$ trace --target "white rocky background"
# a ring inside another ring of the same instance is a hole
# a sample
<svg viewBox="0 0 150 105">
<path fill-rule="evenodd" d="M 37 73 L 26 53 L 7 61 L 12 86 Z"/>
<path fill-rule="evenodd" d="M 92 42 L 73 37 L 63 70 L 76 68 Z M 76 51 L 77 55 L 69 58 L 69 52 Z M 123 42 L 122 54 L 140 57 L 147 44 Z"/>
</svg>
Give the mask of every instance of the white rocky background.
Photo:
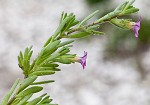
<svg viewBox="0 0 150 105">
<path fill-rule="evenodd" d="M 57 82 L 51 84 L 45 85 L 45 92 L 48 92 L 54 100 L 54 102 L 60 105 L 150 105 L 150 79 L 148 75 L 144 81 L 140 79 L 140 75 L 133 66 L 134 64 L 132 58 L 126 60 L 120 61 L 116 60 L 112 62 L 104 62 L 102 58 L 106 38 L 107 37 L 103 36 L 98 37 L 91 37 L 92 39 L 83 40 L 85 39 L 76 40 L 72 49 L 72 52 L 76 53 L 82 56 L 84 50 L 88 52 L 88 60 L 86 69 L 82 70 L 81 64 L 61 65 L 62 71 L 57 73 L 53 76 L 49 76 L 45 78 L 53 79 Z M 16 78 L 23 78 L 22 73 L 17 64 L 17 56 L 20 50 L 24 50 L 28 46 L 33 45 L 34 57 L 37 55 L 42 45 L 54 31 L 57 26 L 59 21 L 60 15 L 62 11 L 75 13 L 79 20 L 81 19 L 90 13 L 91 11 L 87 6 L 83 0 L 0 0 L 0 100 L 5 95 L 12 85 Z M 148 17 L 148 13 L 145 13 L 146 9 L 145 5 L 146 6 L 150 5 L 150 0 L 137 0 L 135 5 L 145 12 L 140 12 L 144 17 Z M 150 56 L 149 52 L 143 54 L 142 61 L 145 62 L 145 66 L 150 68 L 149 58 Z M 114 4 L 116 4 L 125 0 L 116 0 Z"/>
</svg>

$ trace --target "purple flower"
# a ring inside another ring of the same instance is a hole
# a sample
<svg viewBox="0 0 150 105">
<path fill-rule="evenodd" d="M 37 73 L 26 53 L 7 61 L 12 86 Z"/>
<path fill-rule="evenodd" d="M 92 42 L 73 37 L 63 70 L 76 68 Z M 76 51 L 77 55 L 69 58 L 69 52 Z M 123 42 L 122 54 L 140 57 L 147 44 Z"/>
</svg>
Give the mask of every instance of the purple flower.
<svg viewBox="0 0 150 105">
<path fill-rule="evenodd" d="M 84 51 L 84 55 L 78 59 L 78 62 L 82 65 L 83 69 L 84 69 L 86 65 L 87 54 L 88 53 Z"/>
<path fill-rule="evenodd" d="M 138 37 L 139 33 L 138 32 L 140 29 L 140 23 L 142 18 L 140 17 L 138 21 L 133 23 L 132 28 L 132 29 L 135 33 L 135 36 Z"/>
<path fill-rule="evenodd" d="M 76 62 L 77 62 L 81 64 L 83 68 L 84 69 L 86 65 L 87 54 L 88 53 L 84 51 L 84 55 L 81 57 L 76 56 L 73 58 L 69 58 L 69 61 L 70 59 L 73 63 Z"/>
</svg>

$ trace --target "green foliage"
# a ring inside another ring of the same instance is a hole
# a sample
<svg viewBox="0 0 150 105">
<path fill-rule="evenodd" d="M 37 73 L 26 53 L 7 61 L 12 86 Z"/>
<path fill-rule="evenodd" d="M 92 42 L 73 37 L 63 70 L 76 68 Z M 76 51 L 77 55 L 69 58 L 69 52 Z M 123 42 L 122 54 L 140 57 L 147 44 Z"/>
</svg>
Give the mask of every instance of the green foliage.
<svg viewBox="0 0 150 105">
<path fill-rule="evenodd" d="M 134 13 L 139 11 L 139 9 L 132 6 L 132 5 L 134 1 L 135 0 L 129 0 L 131 1 L 127 1 L 120 5 L 113 11 L 107 14 L 101 18 L 96 21 L 99 22 L 109 21 L 114 18 L 125 15 Z"/>
<path fill-rule="evenodd" d="M 10 90 L 3 99 L 0 105 L 6 105 L 9 100 L 11 96 L 14 92 L 14 91 L 19 83 L 19 79 L 17 79 Z"/>
<path fill-rule="evenodd" d="M 87 21 L 97 14 L 99 11 L 98 10 L 94 12 L 88 16 L 83 20 L 79 23 L 78 27 L 79 27 L 85 23 Z"/>
<path fill-rule="evenodd" d="M 23 90 L 31 84 L 37 79 L 37 76 L 33 75 L 35 76 L 31 76 L 27 78 L 21 83 L 19 88 L 18 89 L 18 93 Z"/>
<path fill-rule="evenodd" d="M 32 87 L 31 87 L 23 91 L 16 95 L 16 98 L 24 97 L 24 96 L 28 95 L 39 92 L 40 91 L 44 88 L 40 86 L 34 86 Z"/>
<path fill-rule="evenodd" d="M 128 1 L 119 6 L 116 10 L 118 10 L 123 11 L 119 14 L 122 15 L 126 15 L 134 13 L 139 11 L 139 9 L 134 7 L 134 6 L 131 5 L 135 2 L 135 0 L 131 0 L 129 1 Z"/>
<path fill-rule="evenodd" d="M 24 52 L 23 54 L 21 51 L 18 57 L 18 63 L 19 67 L 23 70 L 23 74 L 26 76 L 27 76 L 26 73 L 27 75 L 30 70 L 30 60 L 33 52 L 32 49 L 31 51 L 32 47 L 27 48 L 29 47 L 27 47 Z"/>
<path fill-rule="evenodd" d="M 120 27 L 119 24 L 118 27 L 124 28 L 124 24 L 129 20 L 124 20 L 117 19 L 117 17 L 133 13 L 138 11 L 138 9 L 132 6 L 134 0 L 132 0 L 124 3 L 119 6 L 113 11 L 107 14 L 101 18 L 87 25 L 85 23 L 93 17 L 99 11 L 96 11 L 91 14 L 81 21 L 77 20 L 75 15 L 72 13 L 68 14 L 63 12 L 61 16 L 59 25 L 54 34 L 50 36 L 50 37 L 43 46 L 37 57 L 32 61 L 31 62 L 31 57 L 33 52 L 31 47 L 25 49 L 24 52 L 20 52 L 19 56 L 18 57 L 18 64 L 21 69 L 22 69 L 25 79 L 19 84 L 19 80 L 17 80 L 14 84 L 11 89 L 1 102 L 1 105 L 55 105 L 57 104 L 52 104 L 52 99 L 46 94 L 44 94 L 40 96 L 33 99 L 32 98 L 33 95 L 42 91 L 43 87 L 42 84 L 46 84 L 54 82 L 53 80 L 36 81 L 39 76 L 52 75 L 56 73 L 58 71 L 60 71 L 59 66 L 61 64 L 69 64 L 73 63 L 78 62 L 76 54 L 71 54 L 70 51 L 71 44 L 75 41 L 69 39 L 72 38 L 80 38 L 92 35 L 98 35 L 105 34 L 99 30 L 99 25 L 105 23 L 105 22 L 109 22 L 113 23 L 115 21 L 116 24 L 117 22 L 121 23 Z M 64 38 L 68 38 L 69 40 L 63 41 L 62 39 Z"/>
<path fill-rule="evenodd" d="M 54 82 L 54 80 L 46 80 L 48 81 L 45 81 L 35 82 L 30 85 L 37 85 L 46 84 Z"/>
<path fill-rule="evenodd" d="M 90 35 L 92 33 L 86 32 L 81 32 L 73 34 L 72 34 L 66 37 L 69 38 L 80 38 L 85 37 Z M 64 38 L 65 38 L 65 37 L 64 36 Z"/>
</svg>

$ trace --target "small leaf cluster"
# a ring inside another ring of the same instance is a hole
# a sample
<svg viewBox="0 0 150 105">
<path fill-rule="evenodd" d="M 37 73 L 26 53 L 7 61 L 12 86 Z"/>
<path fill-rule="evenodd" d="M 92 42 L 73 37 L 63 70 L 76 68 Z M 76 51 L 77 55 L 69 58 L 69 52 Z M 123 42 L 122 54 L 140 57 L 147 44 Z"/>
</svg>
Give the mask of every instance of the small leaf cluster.
<svg viewBox="0 0 150 105">
<path fill-rule="evenodd" d="M 52 102 L 52 100 L 46 93 L 42 95 L 35 98 L 36 99 L 31 99 L 31 98 L 34 94 L 39 92 L 43 90 L 43 87 L 41 86 L 37 86 L 40 84 L 49 83 L 54 81 L 46 81 L 40 82 L 36 82 L 34 81 L 38 78 L 36 77 L 38 76 L 34 75 L 32 76 L 31 76 L 27 78 L 19 84 L 19 80 L 20 81 L 18 78 L 10 90 L 7 94 L 2 101 L 0 105 L 56 105 L 58 104 L 54 104 L 50 103 Z M 10 98 L 13 93 L 14 95 L 14 97 L 10 99 Z M 16 93 L 15 91 L 16 89 Z"/>
<path fill-rule="evenodd" d="M 43 47 L 37 58 L 35 59 L 33 63 L 33 67 L 31 71 L 30 71 L 28 75 L 30 76 L 33 75 L 41 76 L 54 74 L 56 71 L 60 71 L 61 70 L 57 67 L 60 66 L 56 63 L 61 63 L 66 64 L 75 63 L 68 58 L 73 58 L 77 55 L 75 54 L 69 54 L 70 50 L 70 46 L 68 44 L 72 43 L 74 41 L 72 40 L 67 41 L 63 42 L 62 42 L 59 40 L 54 40 L 56 41 L 51 42 L 44 46 Z"/>
<path fill-rule="evenodd" d="M 134 0 L 130 0 L 128 1 L 127 1 L 118 6 L 115 10 L 107 14 L 101 18 L 96 21 L 97 23 L 101 22 L 110 21 L 112 19 L 117 18 L 121 16 L 128 15 L 139 11 L 139 9 L 134 7 L 134 6 L 131 5 L 136 1 Z"/>
<path fill-rule="evenodd" d="M 61 22 L 67 19 L 69 21 L 66 21 L 66 24 L 65 24 L 63 29 L 62 30 L 60 35 L 59 38 L 80 38 L 85 37 L 91 35 L 100 35 L 105 33 L 98 31 L 97 30 L 99 27 L 99 25 L 91 26 L 90 27 L 84 26 L 84 24 L 98 13 L 98 10 L 94 12 L 81 21 L 77 20 L 74 14 L 73 13 L 69 14 L 65 13 L 62 13 L 61 17 L 61 21 L 59 22 Z"/>
<path fill-rule="evenodd" d="M 26 78 L 27 76 L 27 75 L 31 68 L 30 61 L 33 51 L 32 52 L 32 47 L 27 48 L 29 47 L 27 47 L 24 52 L 24 55 L 20 50 L 20 53 L 18 57 L 18 63 L 19 67 L 23 70 L 23 74 L 24 74 Z"/>
<path fill-rule="evenodd" d="M 126 15 L 134 13 L 139 11 L 140 10 L 132 5 L 135 1 L 136 0 L 129 0 L 131 1 L 126 1 L 120 5 L 114 10 L 117 11 L 121 11 L 120 15 Z"/>
<path fill-rule="evenodd" d="M 117 7 L 114 11 L 114 12 L 118 11 L 118 16 L 116 18 L 111 19 L 109 22 L 114 25 L 120 28 L 125 29 L 130 29 L 129 24 L 131 21 L 132 23 L 132 19 L 118 19 L 118 17 L 119 16 L 128 15 L 139 11 L 140 10 L 132 5 L 133 4 L 135 0 L 129 0 L 131 1 L 127 1 Z"/>
<path fill-rule="evenodd" d="M 44 45 L 42 49 L 35 60 L 34 59 L 33 63 L 30 63 L 30 59 L 33 52 L 31 49 L 31 47 L 25 49 L 24 53 L 20 52 L 18 59 L 19 66 L 23 71 L 24 76 L 25 74 L 25 78 L 26 78 L 33 75 L 41 76 L 54 74 L 56 71 L 60 71 L 61 70 L 57 67 L 59 66 L 56 62 L 62 63 L 65 64 L 75 63 L 69 59 L 76 57 L 76 54 L 69 54 L 71 45 L 68 44 L 70 44 L 75 41 L 73 40 L 72 40 L 61 42 L 61 40 L 56 40 L 52 41 L 52 35 L 50 42 Z"/>
</svg>

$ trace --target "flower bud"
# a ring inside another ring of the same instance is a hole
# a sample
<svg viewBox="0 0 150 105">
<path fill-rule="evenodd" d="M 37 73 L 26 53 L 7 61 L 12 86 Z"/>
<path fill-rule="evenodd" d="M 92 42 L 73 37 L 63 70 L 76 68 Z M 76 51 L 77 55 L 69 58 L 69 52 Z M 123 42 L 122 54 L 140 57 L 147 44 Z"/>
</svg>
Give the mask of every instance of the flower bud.
<svg viewBox="0 0 150 105">
<path fill-rule="evenodd" d="M 111 23 L 123 29 L 130 29 L 134 31 L 135 32 L 135 36 L 138 37 L 139 33 L 137 32 L 141 29 L 140 28 L 141 16 L 137 22 L 131 22 L 130 20 L 126 19 L 116 19 L 118 18 L 110 20 L 110 24 Z"/>
</svg>

